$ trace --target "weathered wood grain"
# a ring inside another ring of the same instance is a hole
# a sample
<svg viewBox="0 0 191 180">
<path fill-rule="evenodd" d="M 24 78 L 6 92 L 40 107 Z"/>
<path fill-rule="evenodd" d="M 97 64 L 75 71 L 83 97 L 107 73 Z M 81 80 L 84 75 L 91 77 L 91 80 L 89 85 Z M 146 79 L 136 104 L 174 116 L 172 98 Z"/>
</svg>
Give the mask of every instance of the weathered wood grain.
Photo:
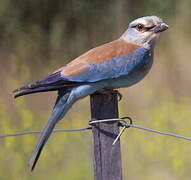
<svg viewBox="0 0 191 180">
<path fill-rule="evenodd" d="M 95 175 L 94 173 L 95 180 L 122 180 L 121 154 L 120 147 L 120 143 L 119 139 L 113 147 L 112 144 L 119 132 L 118 123 L 116 122 L 110 122 L 108 123 L 98 123 L 93 126 L 93 134 L 94 156 L 94 169 Z M 118 118 L 118 107 L 117 94 L 114 90 L 108 93 L 110 94 L 98 94 L 98 93 L 91 95 L 91 118 L 97 120 L 113 118 Z"/>
</svg>

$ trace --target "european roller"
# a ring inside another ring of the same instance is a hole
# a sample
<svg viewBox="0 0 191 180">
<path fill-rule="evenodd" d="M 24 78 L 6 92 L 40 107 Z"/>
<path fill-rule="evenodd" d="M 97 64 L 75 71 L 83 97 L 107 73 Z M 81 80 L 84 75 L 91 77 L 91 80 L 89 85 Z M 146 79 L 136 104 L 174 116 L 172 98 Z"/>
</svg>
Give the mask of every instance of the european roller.
<svg viewBox="0 0 191 180">
<path fill-rule="evenodd" d="M 34 93 L 50 91 L 58 91 L 58 96 L 52 113 L 48 121 L 45 126 L 34 151 L 29 161 L 30 168 L 33 170 L 38 160 L 42 150 L 53 130 L 57 122 L 61 120 L 74 103 L 78 100 L 94 93 L 97 91 L 108 90 L 127 87 L 131 86 L 143 79 L 149 71 L 153 62 L 153 55 L 155 44 L 160 34 L 164 31 L 168 29 L 168 25 L 164 23 L 162 19 L 156 16 L 148 16 L 139 18 L 131 22 L 126 30 L 119 39 L 113 41 L 92 49 L 83 54 L 64 66 L 50 74 L 42 80 L 23 86 L 15 90 L 14 93 L 15 98 L 21 96 Z"/>
</svg>

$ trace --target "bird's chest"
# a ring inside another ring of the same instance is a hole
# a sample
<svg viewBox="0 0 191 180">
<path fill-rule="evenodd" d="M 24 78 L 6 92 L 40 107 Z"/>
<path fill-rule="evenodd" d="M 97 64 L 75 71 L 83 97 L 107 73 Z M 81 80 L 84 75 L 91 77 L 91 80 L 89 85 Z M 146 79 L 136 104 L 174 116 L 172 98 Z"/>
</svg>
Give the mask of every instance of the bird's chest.
<svg viewBox="0 0 191 180">
<path fill-rule="evenodd" d="M 136 76 L 136 74 L 140 74 L 144 75 L 145 74 L 146 75 L 148 73 L 152 66 L 153 62 L 153 54 L 150 54 L 149 59 L 148 57 L 148 61 L 144 62 L 139 68 L 136 69 L 138 70 L 134 70 L 136 71 L 132 74 Z"/>
<path fill-rule="evenodd" d="M 119 88 L 128 87 L 133 85 L 137 83 L 145 77 L 151 68 L 151 67 L 153 63 L 153 55 L 151 54 L 147 61 L 146 61 L 138 67 L 133 71 L 127 75 L 108 81 L 107 85 L 109 89 L 110 88 L 112 89 Z"/>
</svg>

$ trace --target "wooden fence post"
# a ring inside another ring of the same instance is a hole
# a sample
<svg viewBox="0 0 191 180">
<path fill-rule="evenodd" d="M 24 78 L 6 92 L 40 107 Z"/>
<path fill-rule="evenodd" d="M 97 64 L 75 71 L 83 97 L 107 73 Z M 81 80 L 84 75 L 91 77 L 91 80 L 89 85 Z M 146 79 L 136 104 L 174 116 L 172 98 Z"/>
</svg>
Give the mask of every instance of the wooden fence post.
<svg viewBox="0 0 191 180">
<path fill-rule="evenodd" d="M 98 123 L 94 125 L 92 130 L 93 134 L 94 148 L 94 174 L 95 180 L 122 180 L 122 169 L 121 160 L 120 141 L 118 140 L 114 146 L 112 144 L 115 139 L 119 133 L 118 122 L 109 122 L 105 123 Z M 96 93 L 92 95 L 91 96 L 91 117 L 93 120 L 97 120 L 114 118 L 118 118 L 118 106 L 117 93 L 116 91 L 112 91 L 108 93 L 110 94 L 100 94 Z"/>
</svg>

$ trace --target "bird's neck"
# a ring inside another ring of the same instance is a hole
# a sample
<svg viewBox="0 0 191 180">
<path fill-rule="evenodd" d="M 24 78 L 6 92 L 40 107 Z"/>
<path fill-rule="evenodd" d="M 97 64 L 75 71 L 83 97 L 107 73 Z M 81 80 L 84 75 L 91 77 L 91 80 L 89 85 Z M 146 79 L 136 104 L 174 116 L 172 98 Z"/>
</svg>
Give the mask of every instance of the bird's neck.
<svg viewBox="0 0 191 180">
<path fill-rule="evenodd" d="M 153 38 L 154 37 L 150 36 L 147 38 L 145 38 L 138 36 L 129 30 L 127 30 L 122 34 L 123 35 L 119 38 L 122 39 L 128 43 L 135 44 L 144 48 L 149 49 L 154 49 L 156 43 L 155 43 L 158 38 L 159 35 Z"/>
<path fill-rule="evenodd" d="M 123 35 L 119 38 L 125 41 L 127 43 L 133 44 L 137 45 L 146 49 L 154 49 L 155 45 L 155 43 L 151 42 L 153 43 L 142 43 L 139 41 L 135 39 L 128 36 L 128 37 Z"/>
</svg>

